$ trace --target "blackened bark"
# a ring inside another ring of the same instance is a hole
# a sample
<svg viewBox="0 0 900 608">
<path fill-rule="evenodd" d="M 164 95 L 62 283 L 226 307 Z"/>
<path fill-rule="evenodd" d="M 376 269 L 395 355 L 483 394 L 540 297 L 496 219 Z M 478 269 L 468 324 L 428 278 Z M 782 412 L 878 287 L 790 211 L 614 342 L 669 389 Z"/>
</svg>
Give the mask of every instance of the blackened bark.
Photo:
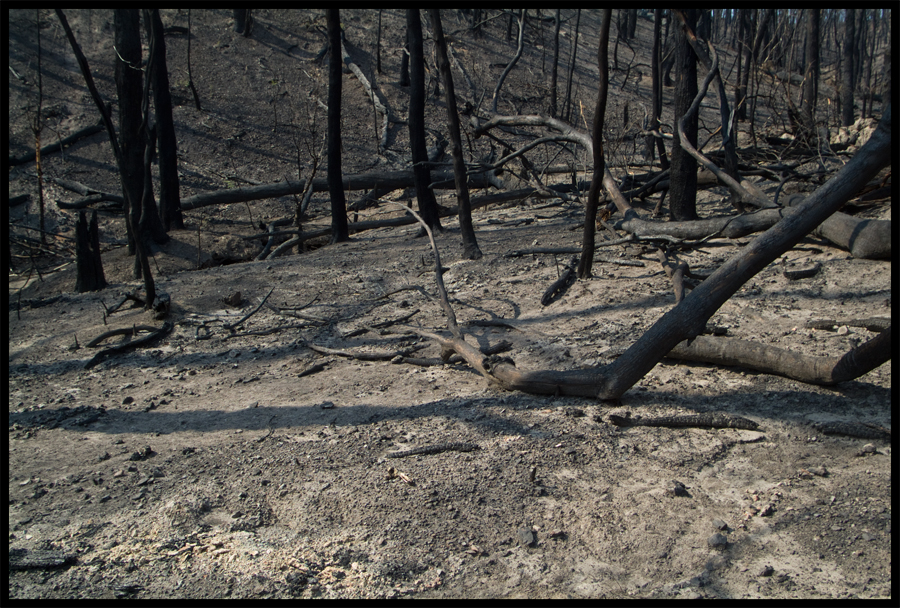
<svg viewBox="0 0 900 608">
<path fill-rule="evenodd" d="M 819 72 L 819 59 L 820 15 L 819 9 L 805 9 L 807 17 L 806 69 L 802 96 L 801 113 L 805 126 L 811 133 L 815 133 L 815 111 L 817 99 Z"/>
<path fill-rule="evenodd" d="M 115 9 L 115 39 L 116 43 L 115 76 L 119 105 L 119 137 L 121 153 L 122 183 L 124 197 L 130 204 L 127 211 L 131 221 L 125 224 L 129 228 L 128 241 L 128 252 L 132 255 L 136 253 L 135 242 L 137 235 L 134 231 L 139 226 L 144 180 L 143 155 L 145 142 L 141 131 L 142 81 L 140 68 L 141 58 L 141 46 L 139 28 L 139 18 L 137 9 Z M 135 276 L 140 277 L 138 269 Z"/>
<path fill-rule="evenodd" d="M 672 162 L 670 170 L 670 219 L 677 221 L 685 221 L 698 219 L 696 210 L 697 166 L 696 160 L 680 147 L 680 135 L 676 131 L 672 151 Z M 674 113 L 676 122 L 681 120 L 690 107 L 698 91 L 696 59 L 683 28 L 675 28 L 675 63 L 676 77 L 674 97 L 675 103 Z M 694 113 L 685 123 L 685 135 L 693 147 L 697 146 L 698 113 Z M 696 9 L 688 9 L 684 11 L 687 25 L 693 31 L 696 27 Z"/>
<path fill-rule="evenodd" d="M 558 8 L 556 11 L 554 35 L 554 49 L 553 60 L 551 68 L 551 95 L 550 104 L 548 112 L 551 117 L 556 117 L 557 108 L 558 86 L 557 88 L 558 74 L 559 44 L 560 23 L 561 15 L 561 9 Z"/>
<path fill-rule="evenodd" d="M 841 120 L 842 126 L 851 126 L 854 121 L 854 114 L 853 99 L 855 76 L 855 55 L 856 51 L 855 36 L 855 16 L 854 9 L 845 9 L 845 35 L 842 50 L 841 99 Z"/>
<path fill-rule="evenodd" d="M 573 75 L 578 45 L 578 38 L 580 22 L 580 8 L 577 9 L 575 31 L 573 39 L 572 52 L 570 59 L 566 89 L 566 96 L 563 105 L 563 109 L 561 116 L 564 120 L 569 121 L 571 107 L 570 103 Z"/>
<path fill-rule="evenodd" d="M 407 38 L 410 55 L 410 84 L 411 84 L 408 121 L 416 192 L 420 214 L 431 229 L 441 229 L 437 204 L 433 190 L 429 186 L 431 182 L 425 134 L 425 122 L 424 117 L 425 95 L 424 54 L 421 21 L 419 9 L 407 9 Z"/>
<path fill-rule="evenodd" d="M 630 40 L 635 38 L 636 34 L 636 30 L 637 18 L 638 9 L 634 8 L 635 9 L 628 9 L 626 19 L 626 39 Z"/>
<path fill-rule="evenodd" d="M 594 118 L 592 138 L 593 162 L 593 173 L 587 201 L 584 227 L 581 258 L 578 267 L 578 278 L 585 279 L 591 276 L 592 264 L 594 253 L 595 226 L 600 192 L 604 175 L 605 163 L 603 144 L 602 138 L 607 100 L 609 73 L 608 75 L 608 46 L 611 17 L 611 9 L 602 9 L 598 53 L 599 83 Z"/>
<path fill-rule="evenodd" d="M 81 211 L 76 226 L 76 280 L 75 291 L 79 293 L 104 289 L 107 285 L 103 271 L 100 250 L 97 213 L 94 209 L 89 227 L 85 211 Z"/>
<path fill-rule="evenodd" d="M 327 30 L 330 48 L 329 59 L 329 75 L 327 133 L 328 142 L 327 157 L 328 162 L 327 175 L 331 200 L 332 230 L 332 244 L 349 240 L 349 228 L 347 219 L 345 195 L 342 184 L 341 161 L 341 99 L 342 77 L 342 59 L 340 33 L 340 18 L 338 9 L 326 9 Z"/>
<path fill-rule="evenodd" d="M 736 84 L 734 95 L 735 116 L 737 121 L 743 121 L 747 119 L 746 104 L 747 77 L 749 71 L 751 47 L 750 36 L 751 29 L 750 16 L 750 9 L 738 9 L 738 18 L 736 41 L 736 45 L 739 50 L 737 64 L 737 76 L 735 80 Z M 745 60 L 747 68 L 744 67 Z"/>
<path fill-rule="evenodd" d="M 447 54 L 447 47 L 442 28 L 439 9 L 428 9 L 432 26 L 439 70 L 445 91 L 445 100 L 447 109 L 457 195 L 459 207 L 459 217 L 463 243 L 463 257 L 473 260 L 481 258 L 482 254 L 476 240 L 471 215 L 471 210 L 461 138 L 459 118 L 456 106 L 455 92 L 449 60 Z"/>
<path fill-rule="evenodd" d="M 659 131 L 662 106 L 662 78 L 660 62 L 662 9 L 656 8 L 654 12 L 654 23 L 653 44 L 651 60 L 652 97 L 651 102 L 652 110 L 650 124 L 650 128 L 655 131 Z M 654 150 L 658 151 L 660 163 L 663 170 L 668 170 L 669 164 L 664 143 L 662 138 L 651 135 L 647 135 L 647 143 L 646 156 L 652 160 L 654 156 Z"/>
<path fill-rule="evenodd" d="M 410 86 L 409 59 L 409 45 L 407 40 L 407 43 L 404 47 L 401 57 L 401 64 L 399 85 L 403 87 Z"/>
<path fill-rule="evenodd" d="M 249 37 L 251 32 L 252 24 L 251 9 L 233 9 L 234 27 L 234 32 L 243 34 L 244 37 Z"/>
<path fill-rule="evenodd" d="M 165 230 L 185 228 L 181 211 L 177 157 L 177 146 L 173 119 L 162 22 L 159 13 L 159 9 L 145 10 L 145 20 L 148 24 L 150 44 L 150 51 L 152 55 L 152 85 L 157 118 L 158 160 L 160 180 L 159 202 L 161 219 Z"/>
</svg>

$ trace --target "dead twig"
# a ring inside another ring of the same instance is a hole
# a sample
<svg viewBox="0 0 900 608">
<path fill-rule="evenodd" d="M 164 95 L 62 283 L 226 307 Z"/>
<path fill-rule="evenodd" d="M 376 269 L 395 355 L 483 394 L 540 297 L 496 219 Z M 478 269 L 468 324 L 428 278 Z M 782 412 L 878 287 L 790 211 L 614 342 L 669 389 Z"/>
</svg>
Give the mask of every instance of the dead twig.
<svg viewBox="0 0 900 608">
<path fill-rule="evenodd" d="M 273 287 L 254 310 L 249 313 L 236 322 L 232 324 L 223 324 L 223 327 L 233 332 L 235 328 L 241 324 L 260 310 L 266 301 L 274 290 L 274 287 Z"/>
</svg>

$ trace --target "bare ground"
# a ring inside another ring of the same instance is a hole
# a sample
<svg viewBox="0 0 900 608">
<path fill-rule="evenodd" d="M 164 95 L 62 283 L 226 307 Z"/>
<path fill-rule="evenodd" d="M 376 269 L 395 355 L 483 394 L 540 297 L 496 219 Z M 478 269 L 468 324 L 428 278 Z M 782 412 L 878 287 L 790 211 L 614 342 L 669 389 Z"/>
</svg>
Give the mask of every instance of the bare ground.
<svg viewBox="0 0 900 608">
<path fill-rule="evenodd" d="M 419 366 L 318 355 L 308 344 L 378 353 L 422 346 L 414 356 L 437 357 L 436 345 L 389 328 L 346 337 L 349 332 L 416 312 L 409 323 L 439 330 L 445 323 L 434 293 L 431 250 L 413 226 L 362 232 L 352 242 L 287 257 L 196 270 L 198 227 L 203 242 L 199 256 L 245 259 L 261 246 L 225 233 L 252 234 L 259 216 L 276 218 L 294 205 L 289 199 L 254 205 L 251 223 L 243 206 L 188 215 L 188 227 L 155 253 L 156 286 L 172 295 L 174 330 L 162 343 L 83 369 L 94 354 L 87 341 L 112 328 L 162 323 L 136 308 L 103 317 L 101 306 L 138 287 L 122 246 L 103 256 L 110 288 L 98 293 L 74 294 L 72 266 L 27 283 L 11 276 L 9 320 L 9 550 L 55 551 L 71 558 L 63 568 L 9 571 L 10 598 L 217 597 L 548 597 L 885 598 L 891 596 L 891 448 L 888 442 L 820 434 L 810 425 L 831 420 L 891 425 L 891 363 L 839 387 L 817 387 L 741 369 L 662 362 L 616 404 L 503 392 L 462 365 Z M 438 238 L 452 304 L 469 339 L 485 348 L 506 340 L 519 367 L 560 369 L 609 363 L 674 303 L 673 292 L 650 247 L 615 248 L 613 256 L 645 262 L 643 268 L 596 263 L 594 279 L 577 282 L 560 301 L 543 308 L 538 301 L 567 256 L 505 257 L 509 251 L 530 246 L 578 246 L 580 206 L 529 202 L 479 210 L 474 219 L 484 259 L 460 260 L 460 234 L 454 219 Z M 791 261 L 823 263 L 817 277 L 789 282 L 775 263 L 752 280 L 710 320 L 732 335 L 815 355 L 838 355 L 872 334 L 847 326 L 837 332 L 805 329 L 805 321 L 891 315 L 890 262 L 857 260 L 819 240 L 808 239 L 786 256 Z M 755 420 L 758 431 L 614 427 L 606 416 L 625 411 L 644 416 L 723 411 Z M 748 240 L 718 241 L 684 256 L 693 269 L 714 268 Z M 272 288 L 268 302 L 281 310 L 302 306 L 306 319 L 286 317 L 265 306 L 233 333 L 303 325 L 263 335 L 233 335 L 221 325 L 251 311 Z M 453 442 L 477 443 L 479 449 L 385 459 L 390 452 Z M 96 151 L 70 152 L 58 167 L 109 162 L 98 143 Z M 122 243 L 121 218 L 103 217 L 105 243 Z M 229 38 L 227 12 L 210 12 L 206 25 Z M 708 196 L 702 214 L 727 213 L 720 197 Z M 243 301 L 237 309 L 222 301 L 239 290 Z M 53 220 L 65 227 L 72 217 L 55 210 Z M 222 158 L 197 154 L 210 168 Z M 317 362 L 324 370 L 300 376 Z"/>
</svg>

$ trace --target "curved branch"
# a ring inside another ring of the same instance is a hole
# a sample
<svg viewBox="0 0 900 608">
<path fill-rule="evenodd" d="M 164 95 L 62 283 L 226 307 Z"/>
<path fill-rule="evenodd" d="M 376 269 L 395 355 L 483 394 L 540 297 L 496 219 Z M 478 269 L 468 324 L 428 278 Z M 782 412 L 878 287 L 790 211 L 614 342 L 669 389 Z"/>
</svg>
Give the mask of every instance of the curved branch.
<svg viewBox="0 0 900 608">
<path fill-rule="evenodd" d="M 499 97 L 499 93 L 506 78 L 522 55 L 523 49 L 523 40 L 525 13 L 527 9 L 524 8 L 520 10 L 520 15 L 518 21 L 518 44 L 516 54 L 504 70 L 499 79 L 493 95 L 492 108 L 492 112 L 496 114 Z"/>
</svg>

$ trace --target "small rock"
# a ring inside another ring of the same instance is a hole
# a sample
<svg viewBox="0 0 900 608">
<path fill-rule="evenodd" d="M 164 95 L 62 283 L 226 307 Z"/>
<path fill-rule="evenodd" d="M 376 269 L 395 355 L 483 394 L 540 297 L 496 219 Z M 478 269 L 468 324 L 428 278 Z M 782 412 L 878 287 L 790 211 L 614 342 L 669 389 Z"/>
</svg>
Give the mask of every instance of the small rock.
<svg viewBox="0 0 900 608">
<path fill-rule="evenodd" d="M 774 572 L 774 568 L 771 565 L 767 565 L 759 572 L 758 576 L 763 577 L 767 577 L 771 576 Z"/>
<path fill-rule="evenodd" d="M 134 402 L 134 398 L 132 396 L 128 396 L 124 398 L 123 399 L 122 404 L 125 405 L 130 404 Z"/>
<path fill-rule="evenodd" d="M 244 513 L 241 511 L 236 511 L 231 515 L 233 519 L 238 519 L 242 517 L 243 517 Z"/>
<path fill-rule="evenodd" d="M 520 528 L 517 532 L 517 537 L 520 543 L 525 546 L 533 546 L 535 542 L 535 535 L 533 531 L 525 528 Z"/>
<path fill-rule="evenodd" d="M 689 496 L 686 486 L 681 481 L 673 480 L 669 486 L 667 491 L 675 496 Z"/>
<path fill-rule="evenodd" d="M 320 405 L 321 409 L 331 409 L 335 407 L 334 403 L 330 401 L 326 401 L 321 404 Z"/>
<path fill-rule="evenodd" d="M 106 452 L 98 457 L 98 461 L 102 462 L 107 460 L 111 458 L 111 455 L 107 452 Z"/>
<path fill-rule="evenodd" d="M 721 549 L 726 547 L 727 543 L 727 539 L 723 534 L 716 533 L 708 538 L 708 543 L 711 548 L 717 549 Z"/>
<path fill-rule="evenodd" d="M 856 455 L 859 456 L 865 456 L 877 453 L 877 450 L 873 443 L 866 443 L 860 450 Z"/>
<path fill-rule="evenodd" d="M 728 529 L 728 525 L 723 520 L 719 519 L 714 519 L 712 522 L 713 527 L 718 530 L 726 530 Z"/>
</svg>

